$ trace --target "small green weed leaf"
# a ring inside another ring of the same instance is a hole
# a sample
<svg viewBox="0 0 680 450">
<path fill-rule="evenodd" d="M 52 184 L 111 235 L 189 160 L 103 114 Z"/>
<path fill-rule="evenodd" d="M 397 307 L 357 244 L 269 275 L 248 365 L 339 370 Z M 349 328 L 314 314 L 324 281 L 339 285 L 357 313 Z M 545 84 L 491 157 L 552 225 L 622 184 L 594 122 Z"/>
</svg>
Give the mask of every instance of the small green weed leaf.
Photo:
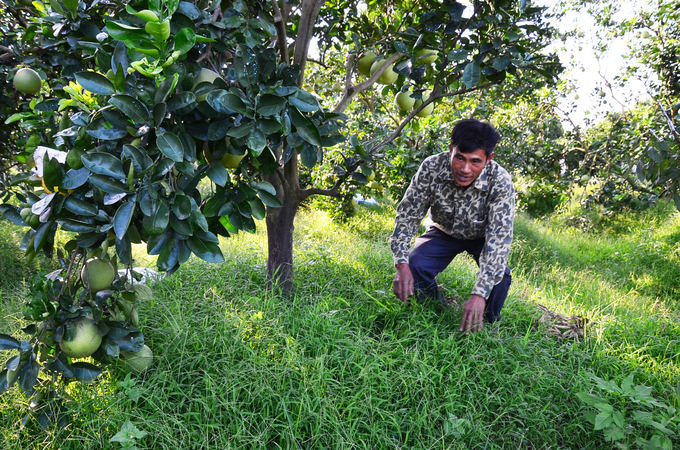
<svg viewBox="0 0 680 450">
<path fill-rule="evenodd" d="M 625 420 L 623 415 L 620 411 L 616 410 L 612 415 L 614 422 L 617 426 L 621 428 L 625 428 Z"/>
<path fill-rule="evenodd" d="M 91 93 L 103 95 L 111 95 L 116 93 L 115 86 L 105 76 L 95 72 L 85 71 L 87 72 L 79 72 L 75 74 L 76 79 L 83 88 Z"/>
<path fill-rule="evenodd" d="M 611 393 L 621 393 L 621 389 L 617 386 L 615 382 L 612 382 L 608 381 L 596 376 L 592 376 L 592 377 L 595 381 L 598 387 Z"/>
<path fill-rule="evenodd" d="M 612 425 L 604 429 L 603 433 L 605 440 L 609 442 L 623 439 L 626 435 L 625 429 L 617 426 Z"/>
<path fill-rule="evenodd" d="M 598 403 L 594 405 L 599 411 L 610 415 L 613 414 L 614 410 L 613 406 L 607 403 Z"/>
<path fill-rule="evenodd" d="M 602 430 L 606 428 L 613 423 L 613 419 L 610 413 L 600 412 L 602 413 L 597 414 L 595 418 L 595 424 L 594 429 L 595 431 Z"/>
</svg>

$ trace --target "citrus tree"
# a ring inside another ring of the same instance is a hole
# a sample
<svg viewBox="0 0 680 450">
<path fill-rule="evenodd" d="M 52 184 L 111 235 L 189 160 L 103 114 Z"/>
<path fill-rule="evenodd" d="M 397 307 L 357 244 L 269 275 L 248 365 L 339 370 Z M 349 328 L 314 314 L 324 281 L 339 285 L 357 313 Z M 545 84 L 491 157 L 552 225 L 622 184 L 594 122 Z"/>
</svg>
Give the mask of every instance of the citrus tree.
<svg viewBox="0 0 680 450">
<path fill-rule="evenodd" d="M 550 80 L 558 68 L 553 58 L 538 53 L 551 37 L 539 9 L 513 1 L 475 2 L 468 7 L 456 2 L 351 3 L 305 0 L 296 5 L 289 3 L 146 0 L 125 4 L 71 0 L 53 0 L 9 10 L 17 33 L 2 32 L 11 43 L 3 72 L 14 87 L 5 124 L 12 125 L 8 136 L 14 143 L 12 158 L 22 164 L 10 180 L 11 199 L 0 206 L 5 218 L 28 229 L 20 245 L 30 260 L 39 252 L 58 258 L 61 268 L 44 278 L 35 278 L 24 316 L 35 323 L 25 328 L 27 341 L 0 334 L 0 350 L 18 351 L 0 374 L 0 393 L 16 383 L 29 395 L 42 395 L 54 406 L 62 400 L 54 386 L 74 380 L 89 381 L 102 371 L 96 366 L 76 359 L 89 356 L 105 364 L 124 356 L 136 369 L 143 369 L 150 360 L 134 307 L 149 294 L 132 269 L 132 252 L 132 244 L 143 244 L 162 272 L 173 273 L 193 255 L 212 263 L 223 262 L 218 236 L 254 231 L 258 220 L 266 219 L 269 247 L 267 272 L 270 285 L 289 295 L 293 285 L 293 223 L 300 203 L 315 195 L 341 197 L 347 184 L 365 184 L 385 156 L 385 150 L 414 118 L 430 114 L 436 102 L 498 86 L 529 69 Z M 394 127 L 366 136 L 346 124 L 355 96 L 378 86 L 382 97 L 409 92 Z M 322 59 L 330 46 L 348 54 L 333 106 L 304 89 L 312 39 L 317 39 Z M 300 183 L 304 173 L 322 169 L 325 155 L 331 155 L 333 181 L 326 186 Z M 57 230 L 65 231 L 66 243 L 58 247 Z"/>
</svg>

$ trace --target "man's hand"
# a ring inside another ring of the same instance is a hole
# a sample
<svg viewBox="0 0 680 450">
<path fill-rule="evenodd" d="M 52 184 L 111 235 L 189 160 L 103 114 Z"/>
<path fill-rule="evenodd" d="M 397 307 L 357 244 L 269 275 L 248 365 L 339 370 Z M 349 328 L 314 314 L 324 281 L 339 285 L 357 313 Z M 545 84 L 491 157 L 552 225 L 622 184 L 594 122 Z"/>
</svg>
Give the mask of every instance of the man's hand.
<svg viewBox="0 0 680 450">
<path fill-rule="evenodd" d="M 406 263 L 396 264 L 397 273 L 396 271 L 393 283 L 393 291 L 396 297 L 400 299 L 403 302 L 409 302 L 409 296 L 414 295 L 414 280 L 408 264 Z"/>
<path fill-rule="evenodd" d="M 486 301 L 483 297 L 473 294 L 464 305 L 463 314 L 461 322 L 460 331 L 469 334 L 469 332 L 475 333 L 483 329 L 483 318 L 485 309 Z"/>
</svg>

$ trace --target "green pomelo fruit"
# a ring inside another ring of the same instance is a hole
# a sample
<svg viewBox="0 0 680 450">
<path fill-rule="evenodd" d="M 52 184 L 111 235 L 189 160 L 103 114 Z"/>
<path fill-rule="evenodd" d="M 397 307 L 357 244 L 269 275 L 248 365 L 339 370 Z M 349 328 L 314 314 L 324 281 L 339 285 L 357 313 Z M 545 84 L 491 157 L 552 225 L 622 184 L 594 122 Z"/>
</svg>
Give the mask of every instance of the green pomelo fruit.
<svg viewBox="0 0 680 450">
<path fill-rule="evenodd" d="M 72 341 L 68 341 L 62 340 L 59 344 L 62 351 L 72 358 L 80 358 L 90 356 L 98 349 L 102 342 L 102 338 L 99 334 L 99 330 L 92 319 L 88 317 L 83 317 L 74 323 L 76 331 Z"/>
<path fill-rule="evenodd" d="M 434 103 L 430 103 L 424 108 L 419 112 L 415 115 L 422 118 L 424 118 L 430 116 L 433 111 L 434 107 Z M 429 98 L 425 96 L 420 100 L 417 100 L 414 105 L 414 109 L 418 107 L 425 101 Z"/>
<path fill-rule="evenodd" d="M 369 50 L 359 59 L 357 67 L 359 73 L 369 78 L 371 74 L 371 69 L 372 65 L 377 57 L 377 56 L 374 52 Z"/>
<path fill-rule="evenodd" d="M 37 72 L 29 68 L 22 68 L 17 71 L 13 80 L 14 85 L 17 90 L 23 93 L 30 94 L 34 94 L 40 91 L 42 83 L 40 76 Z"/>
<path fill-rule="evenodd" d="M 246 154 L 242 155 L 236 155 L 228 153 L 220 159 L 221 164 L 226 168 L 233 169 L 237 168 L 242 159 L 246 156 Z"/>
<path fill-rule="evenodd" d="M 429 49 L 421 49 L 416 52 L 416 56 L 418 56 L 417 61 L 416 59 L 416 64 L 430 64 L 436 60 L 438 56 L 438 51 Z"/>
<path fill-rule="evenodd" d="M 367 177 L 367 179 L 369 182 L 374 180 L 375 178 L 375 173 L 372 169 L 371 172 Z"/>
<path fill-rule="evenodd" d="M 149 368 L 153 363 L 153 353 L 151 349 L 145 344 L 139 352 L 129 352 L 121 351 L 120 354 L 123 358 L 123 362 L 128 366 L 135 372 L 142 372 Z"/>
<path fill-rule="evenodd" d="M 86 262 L 81 271 L 81 278 L 86 288 L 89 280 L 89 285 L 92 292 L 97 292 L 108 288 L 115 279 L 115 271 L 111 263 L 97 258 L 91 258 Z"/>
<path fill-rule="evenodd" d="M 394 64 L 390 64 L 385 70 L 379 77 L 377 80 L 377 83 L 385 85 L 390 85 L 397 81 L 398 75 L 397 73 L 393 71 Z M 371 65 L 370 75 L 372 76 L 385 64 L 386 60 L 377 60 Z"/>
<path fill-rule="evenodd" d="M 405 111 L 410 110 L 414 105 L 416 100 L 411 96 L 411 91 L 406 91 L 404 92 L 399 92 L 395 97 L 395 102 L 400 110 Z"/>
<path fill-rule="evenodd" d="M 214 83 L 215 79 L 221 78 L 220 75 L 210 69 L 202 68 L 198 75 L 194 79 L 194 85 L 192 89 L 194 89 L 201 83 L 205 82 Z M 204 101 L 207 96 L 207 93 L 196 96 L 196 101 L 199 102 Z"/>
</svg>

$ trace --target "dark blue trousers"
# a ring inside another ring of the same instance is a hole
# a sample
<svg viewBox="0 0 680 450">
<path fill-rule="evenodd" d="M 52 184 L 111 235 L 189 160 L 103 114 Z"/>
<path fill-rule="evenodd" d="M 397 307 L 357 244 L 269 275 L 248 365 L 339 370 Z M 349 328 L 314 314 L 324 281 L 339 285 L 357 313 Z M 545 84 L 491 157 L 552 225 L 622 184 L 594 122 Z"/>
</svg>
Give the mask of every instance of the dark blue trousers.
<svg viewBox="0 0 680 450">
<path fill-rule="evenodd" d="M 464 251 L 472 255 L 478 265 L 481 252 L 486 239 L 468 240 L 460 240 L 454 238 L 435 227 L 431 227 L 427 232 L 417 238 L 414 247 L 409 256 L 409 264 L 414 280 L 414 288 L 419 299 L 432 298 L 445 302 L 444 298 L 438 287 L 435 277 L 444 270 L 458 254 Z M 504 276 L 500 283 L 493 288 L 486 302 L 485 313 L 485 320 L 492 323 L 500 319 L 500 313 L 508 294 L 512 279 L 510 269 L 506 267 Z"/>
</svg>

